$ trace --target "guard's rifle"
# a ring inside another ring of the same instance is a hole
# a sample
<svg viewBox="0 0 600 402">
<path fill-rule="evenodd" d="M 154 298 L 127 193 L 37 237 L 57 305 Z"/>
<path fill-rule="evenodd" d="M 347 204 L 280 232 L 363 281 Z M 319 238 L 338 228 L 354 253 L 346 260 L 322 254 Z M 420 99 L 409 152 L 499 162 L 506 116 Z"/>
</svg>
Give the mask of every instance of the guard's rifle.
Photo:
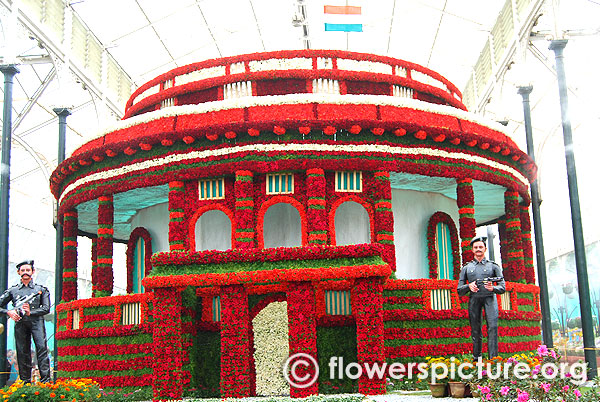
<svg viewBox="0 0 600 402">
<path fill-rule="evenodd" d="M 42 290 L 37 292 L 24 297 L 19 297 L 14 304 L 15 309 L 19 315 L 19 316 L 23 317 L 25 314 L 25 312 L 23 308 L 23 305 L 30 302 L 37 296 L 42 294 Z"/>
<path fill-rule="evenodd" d="M 505 279 L 501 276 L 497 276 L 499 277 L 489 277 L 482 279 L 477 279 L 476 282 L 478 288 L 483 285 L 484 287 L 486 282 L 490 282 L 491 283 L 496 282 L 500 282 L 504 280 Z"/>
</svg>

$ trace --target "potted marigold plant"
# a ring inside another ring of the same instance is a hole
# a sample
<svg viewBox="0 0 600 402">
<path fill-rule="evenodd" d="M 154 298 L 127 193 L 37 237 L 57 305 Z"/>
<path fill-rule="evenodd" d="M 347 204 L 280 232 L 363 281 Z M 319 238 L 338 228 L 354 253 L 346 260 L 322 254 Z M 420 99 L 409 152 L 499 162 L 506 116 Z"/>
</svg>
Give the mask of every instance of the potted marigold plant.
<svg viewBox="0 0 600 402">
<path fill-rule="evenodd" d="M 448 375 L 449 371 L 448 368 L 450 363 L 449 359 L 442 357 L 433 358 L 428 356 L 426 359 L 427 371 L 431 377 L 429 379 L 429 387 L 433 398 L 444 397 L 448 395 L 448 383 L 449 379 Z"/>
</svg>

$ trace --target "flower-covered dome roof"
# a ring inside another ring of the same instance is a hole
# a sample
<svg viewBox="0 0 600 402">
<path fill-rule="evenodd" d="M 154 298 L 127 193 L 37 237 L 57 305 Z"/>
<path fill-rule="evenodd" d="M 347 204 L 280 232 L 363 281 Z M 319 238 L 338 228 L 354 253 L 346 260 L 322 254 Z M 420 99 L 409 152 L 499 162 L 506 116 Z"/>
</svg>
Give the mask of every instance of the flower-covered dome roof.
<svg viewBox="0 0 600 402">
<path fill-rule="evenodd" d="M 51 180 L 52 193 L 59 199 L 61 210 L 93 199 L 104 192 L 117 193 L 139 188 L 164 185 L 170 180 L 220 174 L 233 174 L 234 169 L 256 169 L 267 172 L 273 167 L 262 162 L 280 160 L 277 166 L 289 169 L 307 168 L 308 160 L 325 168 L 345 169 L 348 158 L 362 159 L 366 169 L 385 166 L 391 171 L 445 178 L 468 177 L 519 191 L 527 199 L 528 181 L 535 176 L 536 166 L 504 132 L 502 125 L 466 111 L 459 90 L 441 75 L 419 65 L 388 57 L 333 50 L 297 50 L 253 54 L 204 61 L 175 69 L 143 85 L 135 91 L 127 103 L 125 118 L 79 148 L 52 173 Z M 327 161 L 316 162 L 310 154 L 321 154 Z"/>
</svg>

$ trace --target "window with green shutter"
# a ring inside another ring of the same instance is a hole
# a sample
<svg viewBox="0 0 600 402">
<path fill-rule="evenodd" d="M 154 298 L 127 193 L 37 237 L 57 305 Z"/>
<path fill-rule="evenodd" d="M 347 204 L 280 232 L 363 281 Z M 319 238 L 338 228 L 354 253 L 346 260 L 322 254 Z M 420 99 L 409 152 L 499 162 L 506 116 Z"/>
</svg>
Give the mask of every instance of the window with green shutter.
<svg viewBox="0 0 600 402">
<path fill-rule="evenodd" d="M 266 179 L 266 195 L 283 194 L 294 194 L 294 177 L 293 173 L 278 173 L 276 174 L 267 174 Z"/>
<path fill-rule="evenodd" d="M 450 230 L 447 224 L 442 222 L 436 224 L 435 241 L 438 261 L 438 279 L 453 279 L 453 260 L 451 239 L 450 234 Z"/>
<path fill-rule="evenodd" d="M 362 192 L 362 171 L 337 171 L 335 174 L 335 192 Z"/>
<path fill-rule="evenodd" d="M 325 290 L 326 306 L 326 315 L 352 315 L 351 306 L 351 298 L 350 291 L 345 291 Z"/>
<path fill-rule="evenodd" d="M 220 322 L 221 320 L 221 309 L 220 296 L 214 296 L 212 300 L 213 314 L 213 321 L 216 322 Z"/>
<path fill-rule="evenodd" d="M 199 200 L 203 200 L 224 199 L 225 195 L 224 178 L 213 178 L 215 179 L 199 180 Z"/>
</svg>

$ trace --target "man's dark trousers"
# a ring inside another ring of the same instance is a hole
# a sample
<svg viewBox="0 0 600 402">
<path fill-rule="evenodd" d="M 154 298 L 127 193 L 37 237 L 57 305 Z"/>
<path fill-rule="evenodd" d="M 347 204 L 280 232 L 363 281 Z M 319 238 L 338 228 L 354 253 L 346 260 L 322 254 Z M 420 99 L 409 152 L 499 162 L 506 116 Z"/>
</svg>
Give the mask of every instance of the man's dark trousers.
<svg viewBox="0 0 600 402">
<path fill-rule="evenodd" d="M 43 318 L 39 317 L 29 320 L 23 319 L 15 324 L 15 332 L 17 355 L 19 370 L 19 375 L 22 381 L 26 383 L 31 381 L 32 364 L 31 349 L 31 339 L 33 338 L 35 344 L 39 370 L 40 374 L 40 382 L 50 382 L 50 371 L 48 355 L 48 351 L 46 343 L 46 332 Z"/>
<path fill-rule="evenodd" d="M 471 328 L 471 332 L 473 343 L 473 355 L 475 359 L 479 358 L 482 353 L 482 333 L 481 326 L 482 308 L 485 309 L 488 337 L 488 353 L 490 359 L 498 355 L 498 307 L 495 295 L 491 296 L 479 297 L 472 295 L 469 301 L 469 320 Z"/>
</svg>

